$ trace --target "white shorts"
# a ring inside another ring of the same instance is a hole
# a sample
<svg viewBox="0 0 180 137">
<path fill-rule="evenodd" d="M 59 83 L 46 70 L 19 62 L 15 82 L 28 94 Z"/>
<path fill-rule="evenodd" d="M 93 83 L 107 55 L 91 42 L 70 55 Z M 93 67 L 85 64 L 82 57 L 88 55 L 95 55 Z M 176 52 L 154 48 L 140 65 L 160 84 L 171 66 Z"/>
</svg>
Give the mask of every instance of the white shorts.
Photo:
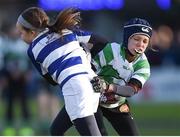
<svg viewBox="0 0 180 137">
<path fill-rule="evenodd" d="M 71 121 L 76 119 L 92 115 L 96 112 L 98 107 L 100 94 L 99 93 L 95 93 L 93 90 L 91 83 L 89 82 L 90 80 L 87 76 L 87 75 L 82 74 L 84 75 L 78 75 L 73 77 L 69 80 L 67 81 L 62 90 L 65 102 L 65 107 L 68 114 L 71 120 Z"/>
</svg>

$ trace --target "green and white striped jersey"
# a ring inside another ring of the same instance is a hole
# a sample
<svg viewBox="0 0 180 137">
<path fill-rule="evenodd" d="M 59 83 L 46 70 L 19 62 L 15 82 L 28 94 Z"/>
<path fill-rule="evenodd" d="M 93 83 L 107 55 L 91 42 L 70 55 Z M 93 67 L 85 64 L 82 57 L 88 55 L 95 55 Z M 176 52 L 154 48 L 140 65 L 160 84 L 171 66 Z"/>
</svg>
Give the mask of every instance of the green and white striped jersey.
<svg viewBox="0 0 180 137">
<path fill-rule="evenodd" d="M 139 80 L 143 86 L 150 76 L 150 66 L 146 56 L 144 53 L 136 58 L 134 61 L 129 63 L 125 58 L 125 49 L 121 44 L 115 43 L 110 43 L 106 45 L 106 46 L 103 50 L 96 55 L 92 62 L 97 70 L 97 73 L 98 75 L 103 77 L 106 81 L 110 83 L 114 83 L 120 85 L 124 85 L 132 78 Z M 100 104 L 103 106 L 109 108 L 113 108 L 118 106 L 125 102 L 125 97 L 116 96 L 117 102 L 113 104 Z"/>
</svg>

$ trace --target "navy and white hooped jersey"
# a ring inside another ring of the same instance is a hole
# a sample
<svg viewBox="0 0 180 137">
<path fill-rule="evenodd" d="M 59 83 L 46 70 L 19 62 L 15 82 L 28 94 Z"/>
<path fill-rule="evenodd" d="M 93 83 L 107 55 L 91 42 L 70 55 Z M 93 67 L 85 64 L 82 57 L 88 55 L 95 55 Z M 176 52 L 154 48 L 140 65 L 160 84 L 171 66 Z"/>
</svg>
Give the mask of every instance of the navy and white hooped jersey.
<svg viewBox="0 0 180 137">
<path fill-rule="evenodd" d="M 89 74 L 94 76 L 95 74 L 91 69 L 91 67 L 90 62 L 86 59 L 86 55 L 82 48 L 80 47 L 78 39 L 87 42 L 90 38 L 90 32 L 89 34 L 85 33 L 79 33 L 82 35 L 78 35 L 78 33 L 73 32 L 69 30 L 66 29 L 62 31 L 62 35 L 60 36 L 59 34 L 50 32 L 51 31 L 46 30 L 38 35 L 33 41 L 30 45 L 28 51 L 28 55 L 34 65 L 37 69 L 41 75 L 49 74 L 56 83 L 59 83 L 60 87 L 62 88 L 65 83 L 71 78 L 74 76 L 82 74 Z M 84 39 L 83 37 L 84 34 Z"/>
</svg>

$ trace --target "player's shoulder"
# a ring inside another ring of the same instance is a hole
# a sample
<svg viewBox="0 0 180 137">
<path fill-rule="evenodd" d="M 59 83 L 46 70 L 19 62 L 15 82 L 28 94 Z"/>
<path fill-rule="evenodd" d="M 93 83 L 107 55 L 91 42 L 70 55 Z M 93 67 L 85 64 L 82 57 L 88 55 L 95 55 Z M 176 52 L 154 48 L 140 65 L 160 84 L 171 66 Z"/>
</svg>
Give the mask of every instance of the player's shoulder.
<svg viewBox="0 0 180 137">
<path fill-rule="evenodd" d="M 144 52 L 143 54 L 141 54 L 140 58 L 139 56 L 140 60 L 147 60 L 147 57 Z"/>
<path fill-rule="evenodd" d="M 120 49 L 121 48 L 121 44 L 120 44 L 116 42 L 111 42 L 113 43 L 107 43 L 106 47 L 112 47 L 110 48 L 117 50 L 115 49 Z"/>
<path fill-rule="evenodd" d="M 108 43 L 112 46 L 120 46 L 122 45 L 116 42 L 111 42 L 113 43 Z"/>
<path fill-rule="evenodd" d="M 150 68 L 150 65 L 148 60 L 145 54 L 144 53 L 142 54 L 137 58 L 139 59 L 137 59 L 133 62 L 134 66 L 138 66 L 141 67 L 139 66 L 143 67 Z"/>
<path fill-rule="evenodd" d="M 88 36 L 92 35 L 92 32 L 85 30 L 80 29 L 77 29 L 73 30 L 73 32 L 74 33 L 78 36 Z"/>
</svg>

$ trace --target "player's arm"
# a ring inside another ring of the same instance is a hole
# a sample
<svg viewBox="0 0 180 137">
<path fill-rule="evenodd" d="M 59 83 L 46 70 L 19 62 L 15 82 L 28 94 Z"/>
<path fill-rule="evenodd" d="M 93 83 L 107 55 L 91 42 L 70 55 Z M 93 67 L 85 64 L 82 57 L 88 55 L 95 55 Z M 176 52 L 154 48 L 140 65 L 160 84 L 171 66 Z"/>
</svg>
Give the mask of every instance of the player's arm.
<svg viewBox="0 0 180 137">
<path fill-rule="evenodd" d="M 51 85 L 55 85 L 54 86 L 58 84 L 52 79 L 52 77 L 48 74 L 46 74 L 42 76 L 48 81 L 46 82 L 50 83 Z"/>
<path fill-rule="evenodd" d="M 136 79 L 132 78 L 134 79 L 130 79 L 130 80 L 127 84 L 123 86 L 114 84 L 110 84 L 106 90 L 106 92 L 114 92 L 114 93 L 119 95 L 122 96 L 126 97 L 130 97 L 136 94 L 142 87 L 142 85 L 140 81 Z"/>
<path fill-rule="evenodd" d="M 52 85 L 57 85 L 57 84 L 52 78 L 46 71 L 42 69 L 40 64 L 36 62 L 32 52 L 30 51 L 28 51 L 28 55 L 32 63 L 36 69 L 43 78 L 45 78 L 46 81 Z"/>
<path fill-rule="evenodd" d="M 74 30 L 73 32 L 77 35 L 77 39 L 80 43 L 84 43 L 90 51 L 91 52 L 91 56 L 93 57 L 99 53 L 107 44 L 108 42 L 109 44 L 109 41 L 103 37 L 100 36 L 94 33 L 88 31 L 80 30 Z"/>
<path fill-rule="evenodd" d="M 127 97 L 133 96 L 134 94 L 138 93 L 139 90 L 141 90 L 145 82 L 149 79 L 150 75 L 150 66 L 148 61 L 144 56 L 144 58 L 138 61 L 134 66 L 135 66 L 134 70 L 135 70 L 131 78 L 128 83 L 124 86 L 114 86 L 115 89 L 114 90 L 116 93 L 121 95 Z M 140 66 L 142 67 L 139 67 Z"/>
<path fill-rule="evenodd" d="M 104 38 L 99 36 L 95 34 L 92 34 L 90 38 L 89 43 L 93 45 L 92 46 L 90 50 L 92 57 L 92 58 L 96 56 L 109 42 L 109 41 Z"/>
<path fill-rule="evenodd" d="M 126 97 L 130 97 L 136 94 L 142 87 L 142 85 L 140 81 L 136 79 L 132 78 L 127 84 L 123 86 L 115 84 L 109 84 L 104 80 L 98 76 L 96 78 L 95 76 L 91 82 L 93 86 L 95 92 L 101 92 L 112 93 L 122 96 Z"/>
</svg>

